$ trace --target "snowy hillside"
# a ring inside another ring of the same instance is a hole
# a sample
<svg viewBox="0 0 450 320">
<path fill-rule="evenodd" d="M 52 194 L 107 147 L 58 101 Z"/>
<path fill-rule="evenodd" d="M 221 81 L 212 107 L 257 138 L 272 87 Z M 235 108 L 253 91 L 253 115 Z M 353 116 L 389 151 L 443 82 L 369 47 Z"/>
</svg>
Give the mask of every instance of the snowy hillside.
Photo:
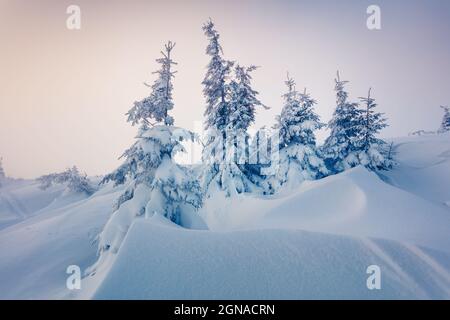
<svg viewBox="0 0 450 320">
<path fill-rule="evenodd" d="M 113 204 L 125 187 L 104 186 L 91 196 L 72 194 L 59 187 L 53 187 L 45 191 L 40 190 L 34 181 L 9 181 L 0 188 L 0 298 L 76 298 L 106 299 L 111 298 L 249 299 L 352 298 L 374 299 L 395 298 L 429 298 L 450 299 L 450 134 L 396 139 L 395 149 L 398 166 L 380 177 L 361 166 L 317 181 L 305 182 L 295 190 L 286 189 L 273 197 L 239 196 L 226 200 L 219 195 L 206 200 L 199 214 L 208 225 L 209 230 L 189 230 L 176 225 L 159 215 L 135 220 L 129 229 L 117 253 L 104 261 L 101 267 L 82 280 L 82 289 L 71 291 L 66 288 L 66 267 L 75 263 L 85 270 L 96 262 L 98 246 L 95 239 L 111 216 Z M 366 286 L 366 267 L 374 264 L 380 266 L 382 273 L 382 290 L 368 290 Z"/>
<path fill-rule="evenodd" d="M 4 182 L 0 190 L 0 230 L 19 221 L 26 219 L 43 208 L 48 206 L 54 202 L 61 196 L 63 189 L 61 186 L 51 188 L 44 191 L 40 189 L 38 183 L 32 181 L 20 180 L 10 180 Z"/>
<path fill-rule="evenodd" d="M 50 200 L 49 190 L 44 192 L 38 188 L 34 182 L 23 183 L 22 187 L 6 189 L 9 194 L 17 198 L 25 194 L 30 198 L 23 198 L 21 202 L 25 202 L 29 199 L 34 199 L 36 204 L 35 211 L 20 219 L 15 219 L 15 223 L 5 228 L 0 231 L 0 298 L 5 299 L 21 298 L 26 299 L 37 299 L 61 298 L 68 294 L 65 282 L 67 277 L 66 267 L 74 263 L 84 269 L 95 262 L 97 250 L 95 239 L 110 215 L 112 204 L 120 193 L 120 189 L 113 189 L 109 186 L 99 191 L 93 196 L 88 198 L 84 195 L 76 194 L 65 194 L 62 187 L 54 187 L 60 191 L 54 193 Z M 9 215 L 9 211 L 1 211 L 1 217 Z M 0 192 L 5 197 L 3 187 Z M 5 204 L 2 199 L 1 206 Z"/>
</svg>

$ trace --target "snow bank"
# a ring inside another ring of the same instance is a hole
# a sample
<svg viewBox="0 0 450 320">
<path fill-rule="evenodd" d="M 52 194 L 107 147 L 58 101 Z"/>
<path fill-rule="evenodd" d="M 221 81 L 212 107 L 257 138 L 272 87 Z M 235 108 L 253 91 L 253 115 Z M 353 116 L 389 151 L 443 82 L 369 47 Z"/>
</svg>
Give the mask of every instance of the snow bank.
<svg viewBox="0 0 450 320">
<path fill-rule="evenodd" d="M 7 227 L 24 220 L 33 215 L 40 210 L 46 207 L 60 197 L 64 190 L 62 186 L 54 186 L 45 190 L 40 190 L 38 182 L 27 180 L 19 180 L 7 179 L 0 188 L 0 230 Z"/>
<path fill-rule="evenodd" d="M 447 270 L 450 265 L 450 254 L 382 240 L 363 239 L 292 230 L 254 230 L 227 232 L 194 231 L 157 223 L 151 220 L 139 220 L 133 224 L 111 269 L 92 298 L 99 299 L 315 299 L 373 299 L 450 298 L 450 276 Z M 366 268 L 374 264 L 380 266 L 382 273 L 382 290 L 368 290 Z"/>
<path fill-rule="evenodd" d="M 384 174 L 388 182 L 396 186 L 432 202 L 436 202 L 440 205 L 450 202 L 450 131 L 449 133 L 417 137 L 412 137 L 395 139 L 396 146 L 395 150 L 397 159 L 399 164 L 395 169 Z"/>
<path fill-rule="evenodd" d="M 448 209 L 415 196 L 412 194 L 385 183 L 374 174 L 361 167 L 357 167 L 341 174 L 305 184 L 296 192 L 287 197 L 275 200 L 270 208 L 266 209 L 262 217 L 249 224 L 248 228 L 272 228 L 297 229 L 367 237 L 375 237 L 408 242 L 450 252 L 450 213 Z M 261 212 L 254 215 L 261 216 Z"/>
<path fill-rule="evenodd" d="M 141 220 L 132 225 L 114 263 L 93 297 L 99 299 L 117 298 L 154 299 L 304 299 L 320 298 L 335 299 L 436 298 L 450 299 L 450 211 L 438 201 L 433 201 L 412 191 L 401 175 L 412 168 L 404 167 L 408 159 L 418 161 L 427 167 L 446 165 L 446 149 L 450 139 L 444 136 L 433 136 L 422 145 L 421 138 L 410 138 L 410 151 L 398 149 L 400 165 L 381 178 L 374 173 L 360 167 L 317 181 L 304 182 L 297 190 L 285 190 L 274 197 L 260 197 L 253 195 L 243 195 L 227 198 L 218 193 L 211 196 L 200 211 L 212 232 L 196 231 L 158 225 L 152 220 Z M 372 264 L 380 266 L 383 273 L 383 287 L 381 291 L 370 291 L 365 287 L 366 267 Z M 428 184 L 423 189 L 439 190 L 446 194 L 450 180 L 443 185 L 430 178 L 416 182 Z M 397 188 L 388 174 L 397 174 L 397 182 L 403 182 L 404 188 Z"/>
<path fill-rule="evenodd" d="M 112 213 L 112 204 L 122 190 L 118 188 L 112 189 L 110 184 L 90 198 L 70 202 L 55 208 L 48 207 L 28 218 L 0 231 L 0 299 L 53 299 L 70 298 L 75 293 L 66 289 L 66 270 L 69 265 L 79 265 L 82 271 L 95 262 L 98 247 L 95 239 Z M 36 191 L 36 197 L 44 194 L 40 191 Z"/>
</svg>

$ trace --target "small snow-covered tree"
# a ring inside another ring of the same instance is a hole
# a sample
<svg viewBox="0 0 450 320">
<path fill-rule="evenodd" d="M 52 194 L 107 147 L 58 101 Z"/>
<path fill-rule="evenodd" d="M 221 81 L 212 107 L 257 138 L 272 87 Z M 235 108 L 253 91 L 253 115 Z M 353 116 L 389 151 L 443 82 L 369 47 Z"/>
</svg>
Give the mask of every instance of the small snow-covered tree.
<svg viewBox="0 0 450 320">
<path fill-rule="evenodd" d="M 327 125 L 331 132 L 329 136 L 322 147 L 322 151 L 327 165 L 332 172 L 337 173 L 358 165 L 359 161 L 356 153 L 357 149 L 354 143 L 358 133 L 358 123 L 360 115 L 359 105 L 348 101 L 348 94 L 345 88 L 345 84 L 349 82 L 340 80 L 339 71 L 335 80 L 336 102 L 336 107 L 331 120 Z"/>
<path fill-rule="evenodd" d="M 444 114 L 439 131 L 437 132 L 442 133 L 449 132 L 450 130 L 450 107 L 446 106 L 442 106 L 440 107 L 444 110 Z"/>
<path fill-rule="evenodd" d="M 2 179 L 3 181 L 6 177 L 6 176 L 3 166 L 2 161 L 2 157 L 0 157 L 0 188 L 2 185 Z"/>
<path fill-rule="evenodd" d="M 279 161 L 278 168 L 273 176 L 266 178 L 265 187 L 266 192 L 273 193 L 283 184 L 288 183 L 292 185 L 296 185 L 305 180 L 314 180 L 325 176 L 328 172 L 316 146 L 315 131 L 323 127 L 319 117 L 314 110 L 314 106 L 316 102 L 306 91 L 299 93 L 295 88 L 295 81 L 288 76 L 286 83 L 288 89 L 287 93 L 283 95 L 284 103 L 281 114 L 277 117 L 274 129 L 278 130 L 279 138 Z"/>
<path fill-rule="evenodd" d="M 385 141 L 377 137 L 381 130 L 388 126 L 387 121 L 383 113 L 376 112 L 375 109 L 377 105 L 374 98 L 371 97 L 371 89 L 369 89 L 368 96 L 359 98 L 361 99 L 361 105 L 365 108 L 360 110 L 359 116 L 356 122 L 356 128 L 358 133 L 353 143 L 358 151 L 358 158 L 360 164 L 371 170 L 385 170 L 392 167 L 393 163 L 389 156 L 389 146 Z"/>
<path fill-rule="evenodd" d="M 388 161 L 390 161 L 393 166 L 396 162 L 395 160 L 396 154 L 395 146 L 393 141 L 391 141 L 388 146 L 387 149 L 387 153 L 386 157 Z"/>
<path fill-rule="evenodd" d="M 53 173 L 39 177 L 37 180 L 40 184 L 40 188 L 44 190 L 50 187 L 55 184 L 66 184 L 68 189 L 73 192 L 80 193 L 84 193 L 90 195 L 94 193 L 96 189 L 91 181 L 87 177 L 85 173 L 80 173 L 77 167 L 73 165 L 73 167 L 66 170 L 60 173 Z"/>
<path fill-rule="evenodd" d="M 3 159 L 4 158 L 0 157 L 0 179 L 2 179 L 6 177 L 6 176 L 3 166 L 3 162 L 2 164 Z"/>
</svg>

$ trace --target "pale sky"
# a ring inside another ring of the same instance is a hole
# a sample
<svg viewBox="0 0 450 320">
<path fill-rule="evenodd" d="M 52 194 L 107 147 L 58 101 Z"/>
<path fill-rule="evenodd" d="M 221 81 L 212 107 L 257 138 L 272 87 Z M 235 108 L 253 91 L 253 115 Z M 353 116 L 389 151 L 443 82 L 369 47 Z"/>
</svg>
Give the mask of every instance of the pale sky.
<svg viewBox="0 0 450 320">
<path fill-rule="evenodd" d="M 295 79 L 299 89 L 305 87 L 318 102 L 316 110 L 324 122 L 329 120 L 334 108 L 334 75 L 339 68 L 343 79 L 351 81 L 348 87 L 351 99 L 365 95 L 370 86 L 381 110 L 389 119 L 390 127 L 383 132 L 384 137 L 404 136 L 417 129 L 436 130 L 443 114 L 438 105 L 450 105 L 450 0 L 419 1 L 379 0 L 330 1 L 266 1 L 262 0 L 218 1 L 179 1 L 21 0 L 0 0 L 0 151 L 7 174 L 14 177 L 30 178 L 76 165 L 90 175 L 108 173 L 121 163 L 117 158 L 132 144 L 137 129 L 127 124 L 125 114 L 134 102 L 150 94 L 142 82 L 153 83 L 157 57 L 167 39 L 177 42 L 172 56 L 178 62 L 174 93 L 175 106 L 173 113 L 176 125 L 193 129 L 196 122 L 203 121 L 204 101 L 201 84 L 208 58 L 205 54 L 206 40 L 201 29 L 202 23 L 211 17 L 219 30 L 225 57 L 245 65 L 254 64 L 262 67 L 254 73 L 254 88 L 260 92 L 260 100 L 272 109 L 258 111 L 256 127 L 273 124 L 274 117 L 281 110 L 287 70 Z M 366 9 L 371 3 L 381 7 L 381 30 L 371 31 L 366 28 Z M 66 25 L 66 9 L 71 3 L 81 7 L 81 30 L 67 30 Z M 323 139 L 327 132 L 319 132 L 319 139 Z"/>
</svg>

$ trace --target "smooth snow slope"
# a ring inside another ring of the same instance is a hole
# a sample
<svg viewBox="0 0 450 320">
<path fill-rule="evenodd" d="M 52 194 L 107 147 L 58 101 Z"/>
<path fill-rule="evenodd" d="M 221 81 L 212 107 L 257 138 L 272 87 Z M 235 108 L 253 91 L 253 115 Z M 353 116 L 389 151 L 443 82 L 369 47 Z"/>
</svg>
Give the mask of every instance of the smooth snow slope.
<svg viewBox="0 0 450 320">
<path fill-rule="evenodd" d="M 273 201 L 270 209 L 266 210 L 262 217 L 256 219 L 249 225 L 253 228 L 272 228 L 297 229 L 366 237 L 375 237 L 407 242 L 450 252 L 450 210 L 385 183 L 374 174 L 362 167 L 358 167 L 340 174 L 305 184 L 289 196 Z"/>
<path fill-rule="evenodd" d="M 60 186 L 53 186 L 46 190 L 41 190 L 37 182 L 30 180 L 16 180 L 8 179 L 4 181 L 0 187 L 0 230 L 14 224 L 24 220 L 33 215 L 41 209 L 46 207 L 52 203 L 56 199 L 60 197 L 64 190 L 64 188 Z"/>
<path fill-rule="evenodd" d="M 66 289 L 66 270 L 69 265 L 78 265 L 83 270 L 96 261 L 97 250 L 96 237 L 111 214 L 112 204 L 121 192 L 108 186 L 89 198 L 78 194 L 64 194 L 50 202 L 47 208 L 41 209 L 31 217 L 6 228 L 0 231 L 0 299 L 57 299 L 69 297 L 74 293 Z"/>
<path fill-rule="evenodd" d="M 114 264 L 94 296 L 95 299 L 315 299 L 446 299 L 450 298 L 450 255 L 435 251 L 388 241 L 348 237 L 292 230 L 260 230 L 225 232 L 214 232 L 187 230 L 160 224 L 151 219 L 136 221 L 131 228 Z M 382 273 L 382 290 L 368 290 L 366 284 L 367 277 L 366 268 L 374 264 L 380 266 Z"/>
<path fill-rule="evenodd" d="M 387 181 L 393 185 L 440 205 L 450 207 L 450 132 L 445 134 L 403 138 L 395 139 L 396 147 L 395 145 L 396 158 L 400 164 L 393 170 L 383 174 Z"/>
</svg>

